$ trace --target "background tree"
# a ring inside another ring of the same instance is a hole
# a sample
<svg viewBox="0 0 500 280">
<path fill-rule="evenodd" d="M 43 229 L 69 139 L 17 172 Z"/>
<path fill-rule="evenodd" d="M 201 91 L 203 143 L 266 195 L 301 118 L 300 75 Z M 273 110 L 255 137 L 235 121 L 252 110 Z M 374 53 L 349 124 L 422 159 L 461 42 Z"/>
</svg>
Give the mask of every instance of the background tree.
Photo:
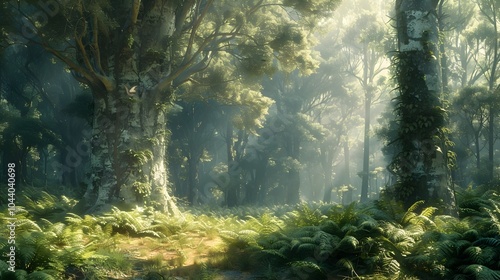
<svg viewBox="0 0 500 280">
<path fill-rule="evenodd" d="M 488 89 L 484 87 L 466 87 L 460 91 L 458 96 L 454 101 L 456 111 L 455 115 L 457 116 L 456 125 L 458 126 L 455 133 L 459 148 L 463 147 L 467 151 L 475 157 L 475 166 L 476 174 L 481 174 L 481 153 L 486 145 L 486 134 L 488 118 Z M 476 178 L 476 182 L 483 181 L 488 178 Z M 467 174 L 465 168 L 460 164 L 461 171 Z M 467 157 L 461 157 L 466 159 Z"/>
<path fill-rule="evenodd" d="M 15 162 L 19 167 L 18 181 L 20 185 L 25 184 L 34 184 L 46 187 L 55 183 L 71 188 L 67 190 L 81 194 L 79 186 L 88 170 L 84 168 L 88 162 L 88 146 L 84 145 L 84 133 L 89 130 L 89 119 L 91 112 L 91 101 L 90 97 L 69 74 L 64 72 L 64 67 L 38 46 L 31 45 L 24 47 L 12 47 L 2 52 L 1 62 L 3 71 L 0 75 L 1 91 L 1 97 L 5 104 L 6 115 L 4 120 L 8 126 L 2 131 L 2 139 L 3 151 L 2 162 Z M 75 150 L 78 144 L 83 155 L 78 155 L 78 164 L 80 168 L 70 168 L 67 163 L 67 159 L 74 157 Z M 71 101 L 76 98 L 79 102 L 78 106 L 72 106 Z M 61 96 L 61 91 L 67 94 Z"/>
<path fill-rule="evenodd" d="M 344 48 L 348 65 L 346 70 L 350 75 L 356 79 L 363 93 L 364 111 L 363 155 L 363 168 L 360 173 L 362 180 L 360 201 L 365 203 L 368 199 L 370 168 L 370 145 L 371 123 L 371 110 L 373 103 L 379 99 L 381 92 L 380 86 L 384 85 L 385 80 L 383 75 L 387 65 L 384 48 L 384 36 L 385 32 L 382 24 L 377 21 L 377 14 L 363 14 L 350 26 L 344 35 Z"/>
</svg>

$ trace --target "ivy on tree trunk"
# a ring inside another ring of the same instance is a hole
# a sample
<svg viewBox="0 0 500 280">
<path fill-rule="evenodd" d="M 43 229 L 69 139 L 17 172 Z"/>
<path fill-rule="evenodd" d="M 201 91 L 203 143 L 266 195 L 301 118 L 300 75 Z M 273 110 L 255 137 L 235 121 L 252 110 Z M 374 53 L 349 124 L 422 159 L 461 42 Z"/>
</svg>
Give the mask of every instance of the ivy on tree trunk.
<svg viewBox="0 0 500 280">
<path fill-rule="evenodd" d="M 438 42 L 438 25 L 436 9 L 438 1 L 430 0 L 397 0 L 396 5 L 396 13 L 398 40 L 397 77 L 399 88 L 398 102 L 395 111 L 399 123 L 398 132 L 398 137 L 394 143 L 398 145 L 399 150 L 389 168 L 398 176 L 398 181 L 394 188 L 396 198 L 402 201 L 407 208 L 418 200 L 425 200 L 428 205 L 442 206 L 444 213 L 456 215 L 455 200 L 452 189 L 450 173 L 450 158 L 452 154 L 449 150 L 450 142 L 447 137 L 446 117 L 441 98 L 442 90 Z"/>
</svg>

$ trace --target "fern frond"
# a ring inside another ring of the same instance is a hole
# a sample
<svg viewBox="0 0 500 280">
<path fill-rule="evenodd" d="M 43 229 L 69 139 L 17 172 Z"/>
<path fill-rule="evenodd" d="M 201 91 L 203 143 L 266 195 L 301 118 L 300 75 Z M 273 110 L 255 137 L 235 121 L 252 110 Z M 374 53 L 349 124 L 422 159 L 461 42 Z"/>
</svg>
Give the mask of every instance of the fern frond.
<svg viewBox="0 0 500 280">
<path fill-rule="evenodd" d="M 315 250 L 316 250 L 317 246 L 316 244 L 310 243 L 303 243 L 299 245 L 298 245 L 296 250 L 298 254 L 308 255 L 309 254 L 313 255 Z"/>
<path fill-rule="evenodd" d="M 457 250 L 456 243 L 453 241 L 449 240 L 445 240 L 437 244 L 438 245 L 437 250 L 443 257 L 448 258 L 454 258 L 456 254 Z"/>
<path fill-rule="evenodd" d="M 344 252 L 353 253 L 357 248 L 359 244 L 359 242 L 355 237 L 351 236 L 345 236 L 339 243 L 335 249 L 335 251 L 339 250 Z"/>
<path fill-rule="evenodd" d="M 438 208 L 434 207 L 428 207 L 426 208 L 422 211 L 420 215 L 423 216 L 424 216 L 430 219 L 434 214 Z"/>
<path fill-rule="evenodd" d="M 29 280 L 56 280 L 53 275 L 58 275 L 58 273 L 54 271 L 46 270 L 44 271 L 36 271 L 29 274 L 27 278 Z"/>
<path fill-rule="evenodd" d="M 423 205 L 425 201 L 423 200 L 419 200 L 421 201 L 417 201 L 412 205 L 408 208 L 406 212 L 408 213 L 412 213 L 416 211 L 416 209 L 422 205 Z"/>
<path fill-rule="evenodd" d="M 500 247 L 500 239 L 496 238 L 481 238 L 479 239 L 478 239 L 472 243 L 475 246 L 479 246 L 483 247 L 487 246 L 494 247 Z"/>
<path fill-rule="evenodd" d="M 321 230 L 330 234 L 335 235 L 340 234 L 340 232 L 341 232 L 339 227 L 335 222 L 331 220 L 328 220 L 321 224 L 320 229 Z"/>
<path fill-rule="evenodd" d="M 386 266 L 386 270 L 389 275 L 399 275 L 400 271 L 401 273 L 400 263 L 395 260 L 391 260 L 389 264 Z"/>
<path fill-rule="evenodd" d="M 479 264 L 483 264 L 482 253 L 482 249 L 479 247 L 475 246 L 471 246 L 464 251 L 464 255 L 471 259 L 474 263 Z"/>
<path fill-rule="evenodd" d="M 279 240 L 270 244 L 269 245 L 268 247 L 271 249 L 277 249 L 281 248 L 285 246 L 289 246 L 289 243 L 286 241 L 283 240 Z"/>
<path fill-rule="evenodd" d="M 315 263 L 311 261 L 295 261 L 288 264 L 291 266 L 293 272 L 298 275 L 311 275 L 315 273 L 322 273 L 322 270 L 320 266 L 319 266 Z"/>
<path fill-rule="evenodd" d="M 37 231 L 41 232 L 42 230 L 40 226 L 35 222 L 29 219 L 18 219 L 16 222 L 16 226 L 18 230 L 27 231 Z"/>
<path fill-rule="evenodd" d="M 464 273 L 474 277 L 474 279 L 483 280 L 500 280 L 500 272 L 498 271 L 493 270 L 485 266 L 476 264 L 466 266 L 463 270 Z"/>
<path fill-rule="evenodd" d="M 287 259 L 287 256 L 283 254 L 279 251 L 278 250 L 264 249 L 265 250 L 260 250 L 256 253 L 263 255 L 262 257 L 265 258 L 274 258 L 276 257 L 280 259 L 285 260 Z"/>
<path fill-rule="evenodd" d="M 354 265 L 351 260 L 350 260 L 346 258 L 342 258 L 338 260 L 336 264 L 341 267 L 347 270 L 352 274 L 350 275 L 357 275 L 355 269 Z"/>
</svg>

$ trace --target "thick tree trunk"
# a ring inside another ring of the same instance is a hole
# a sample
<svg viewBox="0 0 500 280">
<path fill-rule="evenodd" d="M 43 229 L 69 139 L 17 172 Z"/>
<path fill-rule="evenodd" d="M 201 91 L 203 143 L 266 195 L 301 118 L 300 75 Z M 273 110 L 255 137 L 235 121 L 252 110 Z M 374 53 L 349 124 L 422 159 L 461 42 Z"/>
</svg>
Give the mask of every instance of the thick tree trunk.
<svg viewBox="0 0 500 280">
<path fill-rule="evenodd" d="M 92 178 L 92 185 L 97 191 L 94 207 L 96 211 L 113 201 L 120 201 L 129 205 L 149 205 L 166 212 L 177 214 L 177 209 L 167 190 L 168 182 L 168 176 L 166 158 L 166 151 L 168 136 L 166 129 L 166 112 L 156 104 L 147 100 L 142 100 L 137 96 L 131 97 L 120 90 L 113 94 L 108 94 L 102 98 L 95 100 L 93 131 L 93 142 L 91 158 Z"/>
<path fill-rule="evenodd" d="M 171 68 L 168 54 L 172 52 L 170 41 L 175 29 L 175 3 L 164 1 L 134 1 L 129 20 L 114 38 L 116 45 L 113 49 L 113 60 L 109 57 L 105 57 L 113 68 L 106 67 L 108 77 L 96 76 L 102 70 L 91 65 L 90 60 L 100 64 L 103 58 L 99 57 L 99 53 L 93 52 L 94 56 L 89 58 L 84 49 L 80 49 L 82 57 L 87 59 L 86 67 L 93 67 L 95 74 L 89 84 L 93 90 L 94 102 L 93 133 L 91 159 L 91 185 L 85 196 L 96 199 L 91 211 L 106 210 L 111 202 L 118 201 L 129 206 L 140 205 L 152 206 L 159 210 L 175 215 L 179 213 L 175 204 L 167 189 L 169 185 L 166 157 L 166 152 L 169 134 L 166 128 L 166 113 L 172 94 L 170 74 Z"/>
<path fill-rule="evenodd" d="M 443 112 L 440 97 L 442 91 L 439 58 L 436 6 L 439 1 L 429 0 L 397 0 L 396 5 L 396 13 L 399 49 L 398 78 L 400 93 L 400 102 L 397 109 L 397 113 L 400 119 L 399 136 L 401 152 L 395 159 L 399 181 L 396 187 L 396 195 L 408 207 L 418 200 L 425 200 L 428 205 L 438 205 L 444 207 L 443 212 L 456 215 L 455 201 L 451 186 L 450 173 L 448 167 L 448 153 L 446 143 L 447 139 L 443 129 L 446 123 Z"/>
</svg>

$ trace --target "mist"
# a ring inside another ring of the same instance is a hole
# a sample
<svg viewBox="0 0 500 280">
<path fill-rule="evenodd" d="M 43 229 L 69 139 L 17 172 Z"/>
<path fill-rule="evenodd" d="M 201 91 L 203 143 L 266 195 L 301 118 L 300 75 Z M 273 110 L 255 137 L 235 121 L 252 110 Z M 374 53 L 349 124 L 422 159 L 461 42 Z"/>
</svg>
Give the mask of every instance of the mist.
<svg viewBox="0 0 500 280">
<path fill-rule="evenodd" d="M 458 0 L 425 1 L 323 0 L 301 1 L 197 1 L 59 2 L 39 1 L 2 2 L 0 57 L 0 175 L 2 220 L 12 226 L 0 232 L 0 279 L 29 279 L 38 275 L 54 279 L 364 279 L 380 276 L 384 279 L 454 279 L 462 275 L 500 278 L 498 263 L 487 261 L 497 258 L 500 172 L 498 160 L 499 140 L 498 34 L 497 4 L 482 0 L 470 3 Z M 447 255 L 446 244 L 467 239 L 468 257 Z M 461 267 L 448 260 L 467 259 Z M 461 223 L 463 229 L 451 228 L 453 223 Z M 409 272 L 423 266 L 421 272 Z"/>
</svg>

